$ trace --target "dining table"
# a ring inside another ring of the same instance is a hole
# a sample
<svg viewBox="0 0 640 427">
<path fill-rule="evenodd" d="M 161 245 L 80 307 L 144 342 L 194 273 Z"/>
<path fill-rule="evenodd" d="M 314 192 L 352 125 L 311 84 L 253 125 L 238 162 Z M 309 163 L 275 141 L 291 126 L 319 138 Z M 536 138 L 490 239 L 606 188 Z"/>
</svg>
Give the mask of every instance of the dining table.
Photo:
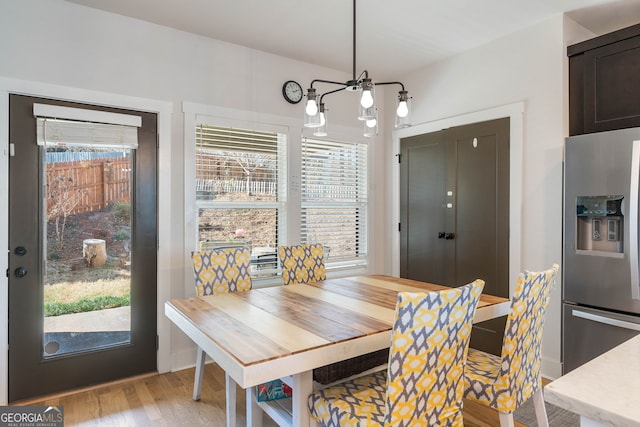
<svg viewBox="0 0 640 427">
<path fill-rule="evenodd" d="M 263 410 L 280 425 L 313 426 L 317 424 L 308 416 L 307 399 L 314 389 L 313 369 L 379 350 L 389 348 L 398 292 L 419 292 L 445 290 L 446 286 L 383 275 L 362 275 L 328 279 L 312 283 L 256 288 L 249 291 L 169 300 L 165 304 L 165 315 L 215 362 L 222 368 L 230 379 L 247 392 L 246 419 L 248 427 L 261 425 Z M 475 323 L 503 316 L 509 313 L 510 303 L 508 298 L 482 294 L 474 318 Z M 254 387 L 283 377 L 293 391 L 291 398 L 258 402 Z M 230 415 L 228 404 L 227 421 L 235 419 L 235 413 Z"/>
</svg>

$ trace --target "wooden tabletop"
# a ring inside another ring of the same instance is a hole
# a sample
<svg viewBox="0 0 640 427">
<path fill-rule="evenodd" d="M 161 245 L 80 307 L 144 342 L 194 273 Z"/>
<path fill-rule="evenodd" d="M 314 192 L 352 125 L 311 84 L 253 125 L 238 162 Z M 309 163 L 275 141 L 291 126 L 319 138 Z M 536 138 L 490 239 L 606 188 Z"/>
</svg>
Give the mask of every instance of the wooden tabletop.
<svg viewBox="0 0 640 427">
<path fill-rule="evenodd" d="M 410 280 L 377 275 L 330 279 L 315 283 L 254 289 L 246 292 L 172 300 L 165 304 L 166 315 L 232 376 L 241 387 L 247 387 L 380 349 L 389 346 L 398 291 L 420 292 L 445 289 L 447 287 Z M 486 320 L 508 314 L 509 299 L 482 294 L 474 322 Z"/>
</svg>

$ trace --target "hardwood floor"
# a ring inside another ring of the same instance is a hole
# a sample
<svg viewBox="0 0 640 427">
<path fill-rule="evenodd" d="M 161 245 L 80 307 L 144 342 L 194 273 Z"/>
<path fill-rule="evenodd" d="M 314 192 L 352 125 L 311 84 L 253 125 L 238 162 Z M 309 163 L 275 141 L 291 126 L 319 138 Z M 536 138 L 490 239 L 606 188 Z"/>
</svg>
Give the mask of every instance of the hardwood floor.
<svg viewBox="0 0 640 427">
<path fill-rule="evenodd" d="M 64 406 L 65 426 L 121 426 L 125 427 L 152 426 L 225 426 L 225 407 L 224 372 L 214 363 L 206 365 L 201 401 L 195 402 L 191 399 L 193 388 L 194 368 L 160 375 L 152 374 L 83 390 L 16 403 L 21 405 Z M 498 413 L 470 401 L 464 401 L 464 427 L 499 427 Z M 237 426 L 244 426 L 246 420 L 244 411 L 245 405 L 244 390 L 237 389 Z M 268 416 L 264 415 L 264 427 L 275 427 L 276 425 Z M 515 427 L 527 427 L 523 424 L 516 422 Z"/>
</svg>

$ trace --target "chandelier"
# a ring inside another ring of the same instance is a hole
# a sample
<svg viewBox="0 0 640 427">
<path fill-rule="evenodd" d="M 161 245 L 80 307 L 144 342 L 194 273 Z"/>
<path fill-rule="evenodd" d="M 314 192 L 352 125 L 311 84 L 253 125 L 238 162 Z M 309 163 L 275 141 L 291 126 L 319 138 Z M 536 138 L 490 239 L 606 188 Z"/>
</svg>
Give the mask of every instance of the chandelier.
<svg viewBox="0 0 640 427">
<path fill-rule="evenodd" d="M 366 69 L 356 76 L 356 0 L 353 0 L 353 70 L 352 79 L 345 82 L 339 82 L 321 79 L 314 79 L 311 83 L 306 95 L 307 99 L 305 107 L 304 127 L 313 128 L 313 136 L 327 136 L 327 109 L 324 103 L 325 96 L 345 90 L 360 93 L 358 120 L 363 121 L 364 137 L 375 137 L 378 133 L 378 111 L 375 101 L 374 87 L 382 85 L 399 85 L 401 89 L 398 93 L 396 109 L 395 128 L 404 128 L 410 126 L 411 99 L 403 84 L 397 81 L 387 82 L 373 82 Z M 317 83 L 336 85 L 341 87 L 320 94 L 313 85 Z"/>
</svg>

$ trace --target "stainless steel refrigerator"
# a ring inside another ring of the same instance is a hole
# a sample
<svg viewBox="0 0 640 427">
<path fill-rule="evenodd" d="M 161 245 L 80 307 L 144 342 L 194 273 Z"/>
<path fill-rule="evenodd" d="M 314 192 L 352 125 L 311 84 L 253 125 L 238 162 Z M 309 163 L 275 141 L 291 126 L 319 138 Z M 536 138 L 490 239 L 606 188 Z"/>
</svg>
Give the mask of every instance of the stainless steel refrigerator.
<svg viewBox="0 0 640 427">
<path fill-rule="evenodd" d="M 565 144 L 564 189 L 563 262 L 563 372 L 566 373 L 640 333 L 639 231 L 640 137 L 640 128 L 620 130 L 583 135 L 567 138 Z"/>
</svg>

